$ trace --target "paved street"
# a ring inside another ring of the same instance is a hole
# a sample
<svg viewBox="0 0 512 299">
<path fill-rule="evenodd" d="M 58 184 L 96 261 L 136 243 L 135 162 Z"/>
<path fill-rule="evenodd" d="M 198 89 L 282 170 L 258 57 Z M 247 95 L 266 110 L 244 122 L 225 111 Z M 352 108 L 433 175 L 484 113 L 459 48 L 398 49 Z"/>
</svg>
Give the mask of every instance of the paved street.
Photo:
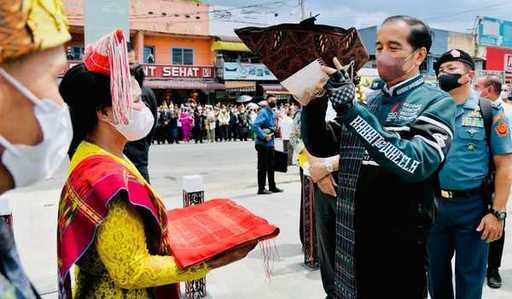
<svg viewBox="0 0 512 299">
<path fill-rule="evenodd" d="M 274 242 L 280 256 L 273 263 L 273 274 L 269 281 L 265 276 L 261 251 L 258 247 L 244 260 L 233 265 L 213 271 L 207 278 L 207 288 L 210 298 L 234 299 L 249 298 L 292 298 L 317 299 L 324 298 L 319 272 L 309 270 L 302 265 L 303 258 L 298 237 L 298 219 L 300 193 L 297 168 L 292 168 L 288 174 L 276 174 L 279 186 L 285 189 L 285 193 L 261 197 L 255 196 L 256 188 L 256 154 L 252 143 L 237 142 L 216 144 L 162 145 L 152 147 L 150 159 L 150 171 L 153 185 L 161 194 L 169 208 L 181 207 L 181 177 L 185 175 L 199 174 L 204 175 L 206 198 L 219 197 L 230 197 L 242 205 L 280 227 L 282 233 Z M 45 294 L 45 298 L 56 298 L 56 221 L 58 197 L 66 171 L 65 164 L 56 176 L 37 186 L 9 194 L 14 211 L 16 236 L 24 266 L 39 290 Z M 512 297 L 512 242 L 507 242 L 502 271 L 505 286 L 499 291 L 489 290 L 486 286 L 484 298 L 503 299 Z"/>
</svg>

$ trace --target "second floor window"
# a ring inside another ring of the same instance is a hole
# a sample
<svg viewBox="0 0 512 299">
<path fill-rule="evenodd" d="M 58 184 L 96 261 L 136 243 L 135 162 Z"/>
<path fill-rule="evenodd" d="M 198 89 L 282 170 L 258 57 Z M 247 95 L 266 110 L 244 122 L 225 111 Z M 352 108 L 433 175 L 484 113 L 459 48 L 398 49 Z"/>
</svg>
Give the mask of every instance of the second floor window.
<svg viewBox="0 0 512 299">
<path fill-rule="evenodd" d="M 155 58 L 154 53 L 155 51 L 153 46 L 144 46 L 144 63 L 151 64 L 155 63 Z"/>
<path fill-rule="evenodd" d="M 193 65 L 194 63 L 193 54 L 193 49 L 187 48 L 173 48 L 172 51 L 172 64 L 183 65 Z"/>
<path fill-rule="evenodd" d="M 68 48 L 67 55 L 67 59 L 70 60 L 81 60 L 83 59 L 84 51 L 84 47 L 80 46 L 71 46 Z"/>
</svg>

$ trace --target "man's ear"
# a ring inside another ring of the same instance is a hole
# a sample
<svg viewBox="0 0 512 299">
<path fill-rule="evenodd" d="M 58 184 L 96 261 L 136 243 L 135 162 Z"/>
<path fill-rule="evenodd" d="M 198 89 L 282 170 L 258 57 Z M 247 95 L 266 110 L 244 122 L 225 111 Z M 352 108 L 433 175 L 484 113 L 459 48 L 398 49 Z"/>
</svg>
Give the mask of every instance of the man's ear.
<svg viewBox="0 0 512 299">
<path fill-rule="evenodd" d="M 425 61 L 426 61 L 428 55 L 427 50 L 425 47 L 421 47 L 423 48 L 420 48 L 416 55 L 417 55 L 417 66 L 421 66 L 421 64 Z"/>
</svg>

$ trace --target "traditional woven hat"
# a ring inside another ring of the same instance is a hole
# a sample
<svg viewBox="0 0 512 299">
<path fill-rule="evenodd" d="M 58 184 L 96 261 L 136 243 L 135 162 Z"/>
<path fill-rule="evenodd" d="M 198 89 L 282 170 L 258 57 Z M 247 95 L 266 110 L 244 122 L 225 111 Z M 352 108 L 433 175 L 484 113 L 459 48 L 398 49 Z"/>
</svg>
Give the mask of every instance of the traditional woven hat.
<svg viewBox="0 0 512 299">
<path fill-rule="evenodd" d="M 345 29 L 338 27 L 314 24 L 315 17 L 303 21 L 299 24 L 282 24 L 264 28 L 248 27 L 235 30 L 235 32 L 250 49 L 260 57 L 262 61 L 281 82 L 315 60 L 320 59 L 329 66 L 334 67 L 332 60 L 336 56 L 344 66 L 354 62 L 354 72 L 362 68 L 369 58 L 367 50 L 362 43 L 356 28 Z"/>
<path fill-rule="evenodd" d="M 0 3 L 0 63 L 15 59 L 33 52 L 40 51 L 58 46 L 63 44 L 71 38 L 67 28 L 68 23 L 64 13 L 63 5 L 60 0 L 2 0 Z"/>
</svg>

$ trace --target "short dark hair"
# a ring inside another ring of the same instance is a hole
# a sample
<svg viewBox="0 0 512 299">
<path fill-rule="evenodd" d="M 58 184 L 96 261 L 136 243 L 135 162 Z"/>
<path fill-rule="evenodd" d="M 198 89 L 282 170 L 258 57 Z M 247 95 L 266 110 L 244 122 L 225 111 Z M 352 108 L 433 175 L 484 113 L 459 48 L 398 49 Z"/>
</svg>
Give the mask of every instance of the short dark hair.
<svg viewBox="0 0 512 299">
<path fill-rule="evenodd" d="M 498 77 L 494 76 L 487 76 L 484 83 L 486 87 L 492 86 L 497 94 L 499 95 L 501 93 L 502 89 L 502 83 L 500 79 Z"/>
<path fill-rule="evenodd" d="M 142 65 L 138 64 L 137 64 L 130 66 L 130 74 L 135 78 L 138 83 L 140 88 L 142 88 L 145 77 L 145 74 Z"/>
<path fill-rule="evenodd" d="M 395 15 L 387 18 L 383 23 L 383 25 L 390 22 L 402 21 L 409 25 L 411 31 L 408 40 L 409 43 L 413 48 L 415 50 L 425 47 L 429 54 L 432 45 L 433 35 L 432 31 L 428 25 L 422 21 L 416 18 L 410 16 L 400 15 Z"/>
<path fill-rule="evenodd" d="M 271 94 L 270 94 L 266 96 L 265 100 L 268 100 L 270 98 L 275 98 L 277 97 Z"/>
</svg>

